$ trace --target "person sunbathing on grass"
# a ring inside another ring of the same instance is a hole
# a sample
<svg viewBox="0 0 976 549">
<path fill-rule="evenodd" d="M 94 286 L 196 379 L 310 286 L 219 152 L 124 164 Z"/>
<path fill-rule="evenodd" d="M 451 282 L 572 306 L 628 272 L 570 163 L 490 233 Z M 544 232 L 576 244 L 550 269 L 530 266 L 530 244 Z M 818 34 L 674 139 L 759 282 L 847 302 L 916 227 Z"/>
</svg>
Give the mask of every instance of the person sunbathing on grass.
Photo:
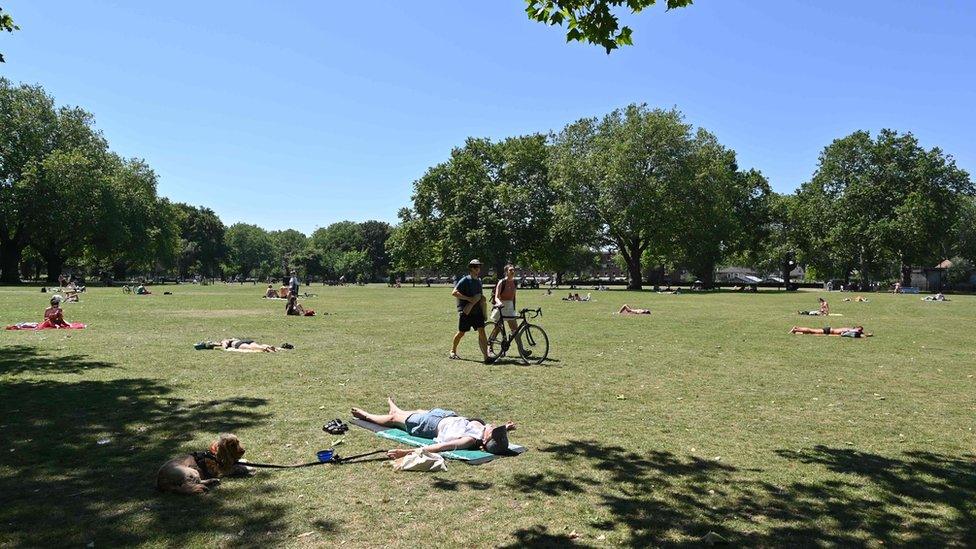
<svg viewBox="0 0 976 549">
<path fill-rule="evenodd" d="M 627 304 L 623 304 L 617 314 L 626 315 L 648 315 L 652 313 L 649 309 L 637 308 L 632 308 Z"/>
<path fill-rule="evenodd" d="M 272 284 L 269 284 L 267 288 L 265 293 L 264 298 L 272 299 L 279 298 L 279 293 L 274 289 Z"/>
<path fill-rule="evenodd" d="M 195 345 L 195 348 L 199 350 L 212 349 L 221 349 L 227 351 L 256 353 L 254 352 L 269 352 L 271 353 L 278 352 L 278 348 L 272 345 L 256 343 L 253 339 L 240 339 L 234 338 L 232 339 L 225 339 L 218 342 L 210 341 L 202 342 Z M 282 345 L 281 349 L 289 349 L 294 347 L 287 343 Z"/>
<path fill-rule="evenodd" d="M 44 312 L 44 320 L 41 324 L 37 326 L 37 329 L 54 328 L 66 328 L 70 327 L 69 323 L 64 320 L 63 311 L 60 307 L 62 296 L 58 295 L 53 295 L 50 301 L 50 306 Z"/>
<path fill-rule="evenodd" d="M 384 426 L 400 428 L 413 436 L 432 439 L 435 443 L 422 448 L 432 453 L 466 449 L 480 449 L 498 455 L 509 455 L 508 432 L 516 429 L 516 424 L 510 421 L 503 425 L 495 426 L 480 419 L 469 419 L 458 415 L 452 411 L 439 408 L 428 410 L 403 410 L 396 405 L 392 398 L 388 398 L 389 411 L 385 414 L 373 414 L 359 408 L 352 408 L 351 412 L 354 417 Z M 388 458 L 395 459 L 408 455 L 415 450 L 409 449 L 392 449 L 387 452 Z"/>
<path fill-rule="evenodd" d="M 833 328 L 829 327 L 819 328 L 811 328 L 807 327 L 793 326 L 789 333 L 798 335 L 832 336 L 857 338 L 868 337 L 872 337 L 874 334 L 865 332 L 863 326 Z"/>
<path fill-rule="evenodd" d="M 857 296 L 853 299 L 849 298 L 845 298 L 844 301 L 847 302 L 861 302 L 866 303 L 870 301 L 868 299 L 863 297 L 864 296 Z"/>
<path fill-rule="evenodd" d="M 941 292 L 933 296 L 927 296 L 922 298 L 923 301 L 942 301 L 940 302 L 950 301 Z"/>
<path fill-rule="evenodd" d="M 829 316 L 829 306 L 826 300 L 822 298 L 818 298 L 820 304 L 818 310 L 808 310 L 810 311 L 803 310 L 797 312 L 801 315 L 820 316 Z"/>
</svg>

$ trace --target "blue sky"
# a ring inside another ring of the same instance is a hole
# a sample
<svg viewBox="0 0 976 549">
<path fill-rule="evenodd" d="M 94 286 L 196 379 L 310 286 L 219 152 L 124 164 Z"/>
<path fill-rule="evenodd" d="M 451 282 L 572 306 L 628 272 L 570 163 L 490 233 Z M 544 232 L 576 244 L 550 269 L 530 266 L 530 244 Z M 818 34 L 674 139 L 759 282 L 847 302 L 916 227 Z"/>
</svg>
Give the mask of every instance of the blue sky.
<svg viewBox="0 0 976 549">
<path fill-rule="evenodd" d="M 626 19 L 634 29 L 635 45 L 607 56 L 599 47 L 564 43 L 563 30 L 528 21 L 522 0 L 417 0 L 252 2 L 248 0 L 171 2 L 6 0 L 1 5 L 23 29 L 0 37 L 0 49 L 8 59 L 0 73 L 16 82 L 40 83 L 62 104 L 80 105 L 95 114 L 98 126 L 121 155 L 144 157 L 160 176 L 160 193 L 175 200 L 213 207 L 227 224 L 245 220 L 271 229 L 296 228 L 307 233 L 341 219 L 395 221 L 397 209 L 408 204 L 413 182 L 468 136 L 502 137 L 557 129 L 579 117 L 599 115 L 632 102 L 681 109 L 691 123 L 709 129 L 739 154 L 740 166 L 761 169 L 777 191 L 789 192 L 811 176 L 821 149 L 831 141 L 859 128 L 874 131 L 885 127 L 914 132 L 926 147 L 938 146 L 956 157 L 958 165 L 976 174 L 976 3 L 971 0 L 822 0 L 699 0 L 690 8 L 668 13 L 659 8 Z"/>
</svg>

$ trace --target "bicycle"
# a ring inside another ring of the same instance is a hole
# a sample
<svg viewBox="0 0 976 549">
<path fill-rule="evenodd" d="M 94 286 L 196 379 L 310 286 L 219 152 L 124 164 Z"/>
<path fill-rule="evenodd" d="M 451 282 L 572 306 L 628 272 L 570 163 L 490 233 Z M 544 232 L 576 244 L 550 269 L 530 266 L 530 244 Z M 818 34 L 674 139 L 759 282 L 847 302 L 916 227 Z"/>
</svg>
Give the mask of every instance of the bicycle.
<svg viewBox="0 0 976 549">
<path fill-rule="evenodd" d="M 497 358 L 503 358 L 514 341 L 517 347 L 520 359 L 526 364 L 532 363 L 540 364 L 546 359 L 549 349 L 549 342 L 547 334 L 540 326 L 528 322 L 528 314 L 534 319 L 542 315 L 541 307 L 534 310 L 526 308 L 520 310 L 517 316 L 502 316 L 497 322 L 487 321 L 484 330 L 489 331 L 488 348 L 493 351 L 496 343 L 499 347 L 499 351 L 496 355 Z M 507 320 L 522 319 L 515 331 L 508 337 L 506 331 Z M 496 309 L 501 307 L 495 305 Z"/>
<path fill-rule="evenodd" d="M 124 294 L 130 294 L 133 292 L 133 288 L 128 285 L 123 285 L 121 289 Z"/>
</svg>

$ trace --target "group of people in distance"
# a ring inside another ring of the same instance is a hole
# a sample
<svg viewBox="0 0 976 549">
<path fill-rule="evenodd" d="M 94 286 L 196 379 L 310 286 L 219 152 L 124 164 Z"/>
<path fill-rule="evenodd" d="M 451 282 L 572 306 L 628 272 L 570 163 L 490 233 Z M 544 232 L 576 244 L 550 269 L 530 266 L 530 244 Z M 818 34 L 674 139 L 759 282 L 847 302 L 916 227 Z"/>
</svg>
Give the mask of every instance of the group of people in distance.
<svg viewBox="0 0 976 549">
<path fill-rule="evenodd" d="M 874 334 L 865 332 L 863 326 L 832 328 L 828 326 L 821 328 L 816 328 L 797 326 L 793 326 L 789 333 L 797 335 L 832 336 L 857 338 L 868 337 L 872 337 Z M 829 303 L 823 298 L 819 296 L 819 308 L 815 310 L 802 310 L 798 311 L 799 315 L 820 316 L 830 316 Z M 857 300 L 866 302 L 868 300 L 858 297 Z"/>
<path fill-rule="evenodd" d="M 562 298 L 563 301 L 567 301 L 586 302 L 591 301 L 592 298 L 589 292 L 586 297 L 581 297 L 579 293 L 571 293 L 566 297 Z"/>
<path fill-rule="evenodd" d="M 272 284 L 268 284 L 264 298 L 269 299 L 286 299 L 285 312 L 286 316 L 315 316 L 314 310 L 306 308 L 298 303 L 298 295 L 300 284 L 296 273 L 292 272 L 287 284 L 283 284 L 276 292 Z"/>
</svg>

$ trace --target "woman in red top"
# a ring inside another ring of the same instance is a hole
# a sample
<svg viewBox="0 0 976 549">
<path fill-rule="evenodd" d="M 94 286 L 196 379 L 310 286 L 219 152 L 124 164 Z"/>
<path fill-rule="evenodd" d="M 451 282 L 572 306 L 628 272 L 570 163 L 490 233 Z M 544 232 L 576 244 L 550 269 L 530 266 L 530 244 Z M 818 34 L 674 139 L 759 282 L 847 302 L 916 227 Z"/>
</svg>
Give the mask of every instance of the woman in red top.
<svg viewBox="0 0 976 549">
<path fill-rule="evenodd" d="M 500 329 L 499 323 L 503 320 L 507 321 L 510 330 L 510 334 L 515 334 L 517 327 L 515 305 L 517 286 L 515 280 L 516 270 L 513 265 L 509 264 L 505 266 L 505 277 L 498 282 L 493 293 L 493 307 L 490 320 L 496 323 L 495 328 L 489 339 L 492 340 L 496 337 Z"/>
<path fill-rule="evenodd" d="M 51 298 L 50 304 L 51 306 L 44 311 L 44 321 L 39 325 L 37 329 L 50 328 L 67 328 L 71 326 L 63 319 L 63 312 L 60 305 L 62 299 L 60 295 L 56 295 Z"/>
</svg>

